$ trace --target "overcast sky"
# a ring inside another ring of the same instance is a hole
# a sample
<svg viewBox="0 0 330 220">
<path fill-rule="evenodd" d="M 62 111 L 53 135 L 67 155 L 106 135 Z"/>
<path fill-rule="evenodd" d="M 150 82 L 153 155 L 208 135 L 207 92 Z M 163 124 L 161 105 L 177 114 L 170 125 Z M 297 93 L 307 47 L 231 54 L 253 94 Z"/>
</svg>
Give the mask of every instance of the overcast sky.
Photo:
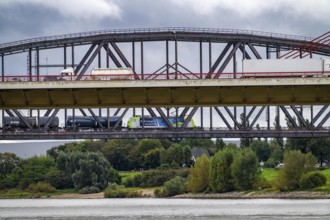
<svg viewBox="0 0 330 220">
<path fill-rule="evenodd" d="M 117 28 L 150 27 L 196 27 L 245 29 L 288 34 L 316 37 L 329 30 L 330 24 L 329 14 L 330 0 L 212 0 L 83 0 L 0 0 L 0 43 L 36 37 L 60 34 Z"/>
<path fill-rule="evenodd" d="M 81 32 L 122 28 L 178 27 L 190 27 L 251 30 L 316 37 L 330 30 L 330 21 L 329 14 L 330 0 L 0 0 L 0 44 L 13 41 L 45 36 Z M 6 68 L 12 63 L 16 63 L 16 59 L 10 60 Z M 26 65 L 26 55 L 22 59 Z M 45 62 L 43 58 L 41 62 Z"/>
</svg>

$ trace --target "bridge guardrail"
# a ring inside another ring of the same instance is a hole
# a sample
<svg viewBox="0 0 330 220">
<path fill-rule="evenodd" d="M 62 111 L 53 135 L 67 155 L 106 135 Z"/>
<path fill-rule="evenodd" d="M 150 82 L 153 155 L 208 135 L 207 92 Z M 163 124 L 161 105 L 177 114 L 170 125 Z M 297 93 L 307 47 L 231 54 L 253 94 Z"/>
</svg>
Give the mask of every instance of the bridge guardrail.
<svg viewBox="0 0 330 220">
<path fill-rule="evenodd" d="M 172 73 L 168 74 L 166 73 L 156 74 L 130 74 L 126 75 L 125 79 L 119 79 L 123 76 L 119 74 L 97 75 L 92 75 L 88 74 L 84 75 L 80 78 L 78 75 L 61 77 L 58 75 L 43 75 L 35 76 L 37 75 L 29 76 L 24 75 L 10 76 L 0 76 L 0 82 L 27 82 L 31 81 L 35 82 L 40 81 L 77 81 L 78 77 L 79 77 L 81 81 L 112 81 L 145 80 L 193 80 L 212 79 L 218 73 Z M 221 73 L 219 79 L 231 79 L 238 78 L 236 79 L 247 78 L 298 78 L 311 77 L 315 78 L 330 77 L 330 71 L 322 71 L 324 72 L 316 71 L 310 71 L 306 72 L 236 72 L 238 73 L 229 72 Z M 139 79 L 134 79 L 137 75 Z"/>
</svg>

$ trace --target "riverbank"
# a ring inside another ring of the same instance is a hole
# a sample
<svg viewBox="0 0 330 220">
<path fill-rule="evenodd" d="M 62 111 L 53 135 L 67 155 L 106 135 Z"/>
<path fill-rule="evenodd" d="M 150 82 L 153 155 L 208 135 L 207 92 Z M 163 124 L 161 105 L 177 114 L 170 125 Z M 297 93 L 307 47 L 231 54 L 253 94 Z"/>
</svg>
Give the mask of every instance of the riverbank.
<svg viewBox="0 0 330 220">
<path fill-rule="evenodd" d="M 193 194 L 191 193 L 179 195 L 175 196 L 175 198 L 203 199 L 330 199 L 330 193 L 328 192 L 321 192 L 303 191 L 281 192 L 258 192 L 254 191 L 252 192 L 229 192 L 225 193 L 203 194 Z"/>
<path fill-rule="evenodd" d="M 255 192 L 230 192 L 224 193 L 202 194 L 193 194 L 191 193 L 178 195 L 171 198 L 190 199 L 330 199 L 330 192 L 320 192 L 304 191 L 282 192 L 267 192 L 269 193 L 262 192 L 262 193 L 253 191 Z M 50 198 L 57 199 L 100 199 L 104 198 L 104 194 L 102 191 L 101 193 L 87 194 L 70 193 L 51 196 Z M 143 197 L 154 197 L 153 190 L 142 190 Z"/>
</svg>

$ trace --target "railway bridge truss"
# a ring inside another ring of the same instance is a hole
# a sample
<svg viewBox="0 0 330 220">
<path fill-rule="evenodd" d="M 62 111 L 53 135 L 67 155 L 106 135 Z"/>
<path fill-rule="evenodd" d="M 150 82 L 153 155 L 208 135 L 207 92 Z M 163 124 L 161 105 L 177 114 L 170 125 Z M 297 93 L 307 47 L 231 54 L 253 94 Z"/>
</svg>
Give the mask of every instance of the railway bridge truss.
<svg viewBox="0 0 330 220">
<path fill-rule="evenodd" d="M 298 59 L 321 58 L 327 59 L 330 55 L 330 32 L 314 39 L 301 36 L 242 30 L 193 28 L 149 28 L 145 29 L 117 29 L 42 37 L 0 44 L 1 67 L 0 90 L 1 127 L 0 140 L 48 139 L 133 138 L 228 138 L 251 137 L 267 138 L 286 137 L 330 137 L 329 84 L 321 85 L 327 78 L 308 79 L 300 76 L 298 80 L 317 80 L 322 83 L 300 87 L 289 84 L 275 91 L 275 86 L 266 83 L 262 90 L 256 90 L 249 96 L 245 97 L 249 89 L 244 80 L 256 80 L 257 76 L 244 79 L 242 72 L 242 59 Z M 116 87 L 116 91 L 106 91 L 106 88 L 94 88 L 89 104 L 79 101 L 89 99 L 90 91 L 80 93 L 78 89 L 66 87 L 73 81 L 80 81 L 83 85 L 86 76 L 94 68 L 123 68 L 131 68 L 134 73 L 125 88 Z M 156 85 L 160 82 L 185 84 L 192 81 L 196 84 L 191 88 L 176 88 L 169 86 L 165 89 L 150 88 L 134 89 L 134 82 L 144 82 Z M 75 75 L 68 81 L 51 81 L 59 76 L 60 71 L 72 67 Z M 289 81 L 298 79 L 297 75 L 275 78 L 271 74 L 262 81 L 276 80 Z M 137 118 L 141 121 L 151 121 L 150 124 L 143 124 L 138 128 L 131 125 L 132 119 Z M 204 90 L 197 85 L 212 81 L 220 84 Z M 81 126 L 78 121 L 87 119 L 95 122 L 92 126 Z M 46 88 L 44 91 L 30 89 L 37 84 Z M 105 97 L 117 97 L 119 101 L 107 102 Z M 232 86 L 224 86 L 220 83 L 229 79 Z M 65 89 L 57 93 L 54 84 Z M 162 126 L 156 125 L 152 118 L 161 121 Z M 255 97 L 264 97 L 258 101 L 250 101 Z M 276 99 L 278 93 L 282 94 L 282 99 Z M 8 87 L 17 86 L 15 91 Z M 53 125 L 56 118 L 59 125 Z M 12 65 L 18 66 L 17 71 Z M 219 92 L 223 95 L 213 95 Z"/>
</svg>

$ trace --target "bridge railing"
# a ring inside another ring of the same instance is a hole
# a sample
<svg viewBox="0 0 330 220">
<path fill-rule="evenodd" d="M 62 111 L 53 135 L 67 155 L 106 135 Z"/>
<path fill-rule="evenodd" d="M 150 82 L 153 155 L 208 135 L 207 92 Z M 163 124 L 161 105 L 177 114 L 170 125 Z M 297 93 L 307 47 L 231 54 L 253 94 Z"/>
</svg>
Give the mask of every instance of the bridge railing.
<svg viewBox="0 0 330 220">
<path fill-rule="evenodd" d="M 177 32 L 196 33 L 203 33 L 226 34 L 235 34 L 240 35 L 242 34 L 259 36 L 279 38 L 287 39 L 308 41 L 312 39 L 312 38 L 304 36 L 285 34 L 258 31 L 237 29 L 227 29 L 205 28 L 183 27 L 164 27 L 160 28 L 146 28 L 124 29 L 117 29 L 103 30 L 87 32 L 74 33 L 68 34 L 47 36 L 28 39 L 16 41 L 5 43 L 0 44 L 0 48 L 3 48 L 25 44 L 41 42 L 46 41 L 58 40 L 75 38 L 93 36 L 114 34 L 136 34 L 170 32 L 174 34 Z"/>
<path fill-rule="evenodd" d="M 0 82 L 28 82 L 45 81 L 49 82 L 56 81 L 78 81 L 76 80 L 85 81 L 112 81 L 145 80 L 197 80 L 214 79 L 217 73 L 167 73 L 156 74 L 151 74 L 108 74 L 96 75 L 86 74 L 81 77 L 77 75 L 68 76 L 52 75 L 43 75 L 35 76 L 37 75 L 30 76 L 24 75 L 6 76 L 0 77 Z M 308 78 L 312 77 L 315 78 L 330 77 L 330 71 L 307 71 L 305 72 L 235 72 L 237 73 L 229 72 L 221 73 L 218 79 L 233 79 L 262 78 Z"/>
</svg>

